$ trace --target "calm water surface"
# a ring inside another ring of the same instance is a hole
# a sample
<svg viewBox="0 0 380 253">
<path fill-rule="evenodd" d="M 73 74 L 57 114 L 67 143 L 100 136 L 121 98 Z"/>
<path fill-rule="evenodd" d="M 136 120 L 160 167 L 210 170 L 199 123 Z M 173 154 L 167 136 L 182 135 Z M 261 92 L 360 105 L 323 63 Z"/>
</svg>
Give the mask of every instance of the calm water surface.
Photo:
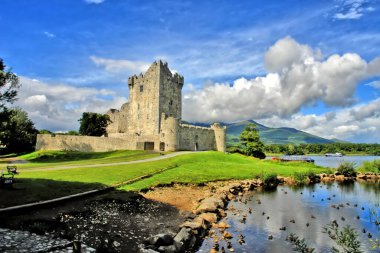
<svg viewBox="0 0 380 253">
<path fill-rule="evenodd" d="M 346 161 L 353 162 L 357 165 L 355 166 L 359 166 L 365 161 L 372 161 L 376 159 L 380 159 L 380 157 L 378 156 L 351 156 L 335 157 L 315 156 L 308 156 L 315 160 L 315 165 L 326 167 L 337 168 L 341 162 Z"/>
<path fill-rule="evenodd" d="M 306 239 L 309 246 L 316 248 L 316 252 L 329 252 L 330 247 L 336 244 L 322 231 L 323 227 L 334 220 L 338 221 L 339 227 L 349 225 L 355 228 L 359 234 L 360 241 L 362 242 L 363 252 L 371 252 L 371 246 L 368 236 L 370 232 L 373 238 L 380 238 L 380 227 L 375 224 L 375 219 L 379 219 L 380 187 L 379 183 L 371 183 L 361 184 L 357 183 L 343 184 L 333 183 L 331 184 L 319 184 L 295 188 L 288 186 L 278 186 L 274 191 L 266 192 L 252 192 L 243 197 L 242 201 L 231 201 L 228 207 L 235 210 L 228 210 L 224 221 L 232 226 L 228 230 L 233 236 L 231 242 L 235 252 L 255 252 L 259 253 L 280 252 L 288 253 L 293 252 L 293 246 L 285 240 L 290 233 L 294 233 L 299 236 Z M 204 242 L 198 252 L 209 252 L 214 243 L 212 238 L 207 238 Z M 241 245 L 237 242 L 240 234 L 245 235 L 245 243 Z M 244 214 L 248 216 L 245 224 L 241 221 Z M 226 242 L 221 240 L 220 247 L 226 248 Z M 281 227 L 286 227 L 285 231 L 280 230 Z M 273 236 L 272 240 L 268 240 L 268 236 Z M 252 207 L 252 213 L 247 212 Z M 338 209 L 334 206 L 343 206 Z"/>
</svg>

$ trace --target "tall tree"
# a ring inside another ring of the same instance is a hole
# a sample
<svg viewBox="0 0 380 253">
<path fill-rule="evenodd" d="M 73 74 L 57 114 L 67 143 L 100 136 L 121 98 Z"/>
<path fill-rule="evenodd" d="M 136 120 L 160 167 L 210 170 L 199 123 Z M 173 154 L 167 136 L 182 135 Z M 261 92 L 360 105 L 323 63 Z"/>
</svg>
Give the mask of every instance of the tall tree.
<svg viewBox="0 0 380 253">
<path fill-rule="evenodd" d="M 5 146 L 7 152 L 18 152 L 33 151 L 38 131 L 34 126 L 33 122 L 29 119 L 26 112 L 19 108 L 7 110 L 10 115 L 9 119 L 1 122 L 0 129 L 0 140 L 1 144 Z"/>
<path fill-rule="evenodd" d="M 11 70 L 11 69 L 6 70 L 6 67 L 2 59 L 0 57 L 0 108 L 2 111 L 6 108 L 6 104 L 9 103 L 13 103 L 16 98 L 17 94 L 17 90 L 20 86 L 19 79 L 16 74 L 14 74 Z"/>
<path fill-rule="evenodd" d="M 80 123 L 80 127 L 79 132 L 81 135 L 96 136 L 101 136 L 105 134 L 106 134 L 106 128 L 111 121 L 108 115 L 106 114 L 101 114 L 88 112 L 84 112 L 81 119 L 79 119 Z"/>
<path fill-rule="evenodd" d="M 263 152 L 264 148 L 264 144 L 260 141 L 260 136 L 255 124 L 248 124 L 245 128 L 240 135 L 240 140 L 243 147 L 243 150 L 245 154 L 249 156 L 253 156 L 261 159 L 265 158 L 265 153 Z"/>
</svg>

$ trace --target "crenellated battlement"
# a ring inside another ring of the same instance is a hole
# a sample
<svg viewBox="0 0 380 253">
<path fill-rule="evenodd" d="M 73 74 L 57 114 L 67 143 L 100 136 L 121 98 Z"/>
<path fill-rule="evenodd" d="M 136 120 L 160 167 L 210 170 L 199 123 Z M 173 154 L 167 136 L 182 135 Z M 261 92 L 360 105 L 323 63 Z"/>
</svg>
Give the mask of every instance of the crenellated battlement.
<svg viewBox="0 0 380 253">
<path fill-rule="evenodd" d="M 108 114 L 110 115 L 112 122 L 107 129 L 110 136 L 119 136 L 123 138 L 130 136 L 137 138 L 137 149 L 142 147 L 147 148 L 145 145 L 153 145 L 155 150 L 165 150 L 169 151 L 182 150 L 216 150 L 225 151 L 225 136 L 226 128 L 217 123 L 207 127 L 181 123 L 182 105 L 182 90 L 184 83 L 184 77 L 178 73 L 170 70 L 167 62 L 159 60 L 152 63 L 146 72 L 138 75 L 134 75 L 128 78 L 129 94 L 129 101 L 123 104 L 120 110 L 110 110 Z"/>
</svg>

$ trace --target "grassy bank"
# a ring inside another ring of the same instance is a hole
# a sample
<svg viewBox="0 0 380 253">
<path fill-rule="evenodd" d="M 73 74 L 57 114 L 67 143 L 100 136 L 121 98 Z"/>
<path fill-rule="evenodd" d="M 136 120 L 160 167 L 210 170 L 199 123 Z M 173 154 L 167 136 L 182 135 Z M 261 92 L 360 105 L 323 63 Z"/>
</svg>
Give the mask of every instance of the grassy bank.
<svg viewBox="0 0 380 253">
<path fill-rule="evenodd" d="M 292 162 L 288 163 L 266 160 L 261 160 L 237 154 L 225 154 L 217 152 L 207 152 L 203 153 L 198 153 L 191 154 L 181 157 L 176 161 L 177 167 L 169 171 L 164 172 L 145 179 L 119 188 L 129 190 L 139 190 L 148 188 L 152 186 L 170 184 L 174 182 L 179 183 L 185 183 L 198 184 L 213 181 L 237 179 L 237 180 L 250 179 L 259 177 L 263 178 L 265 175 L 274 174 L 285 176 L 292 176 L 296 172 L 304 173 L 311 172 L 318 173 L 329 172 L 329 169 L 302 162 Z"/>
<path fill-rule="evenodd" d="M 44 200 L 106 186 L 112 185 L 144 175 L 169 169 L 150 177 L 119 188 L 123 190 L 139 190 L 162 184 L 181 183 L 189 183 L 196 184 L 219 180 L 240 179 L 249 179 L 257 177 L 262 177 L 267 174 L 275 173 L 279 175 L 290 176 L 297 172 L 307 172 L 312 171 L 316 173 L 325 172 L 329 169 L 302 162 L 286 163 L 256 159 L 236 154 L 226 154 L 211 151 L 209 152 L 192 153 L 157 161 L 132 164 L 91 168 L 81 168 L 79 166 L 104 159 L 111 161 L 126 161 L 115 154 L 109 154 L 108 158 L 92 158 L 76 161 L 78 168 L 54 170 L 33 170 L 33 164 L 25 164 L 29 169 L 16 176 L 15 190 L 1 190 L 0 199 L 1 206 L 9 206 L 29 202 Z M 48 158 L 49 162 L 58 165 L 66 164 L 68 162 L 57 162 L 52 158 Z M 41 160 L 37 164 L 42 165 Z M 36 155 L 31 153 L 30 157 Z"/>
<path fill-rule="evenodd" d="M 83 165 L 100 164 L 123 162 L 146 159 L 149 158 L 160 156 L 160 153 L 155 152 L 151 151 L 129 150 L 119 150 L 121 151 L 101 152 L 87 152 L 65 151 L 38 151 L 28 154 L 17 157 L 21 160 L 28 161 L 24 164 L 18 164 L 17 166 L 24 169 L 47 168 L 45 167 L 53 168 L 57 166 L 77 166 L 79 167 Z"/>
</svg>

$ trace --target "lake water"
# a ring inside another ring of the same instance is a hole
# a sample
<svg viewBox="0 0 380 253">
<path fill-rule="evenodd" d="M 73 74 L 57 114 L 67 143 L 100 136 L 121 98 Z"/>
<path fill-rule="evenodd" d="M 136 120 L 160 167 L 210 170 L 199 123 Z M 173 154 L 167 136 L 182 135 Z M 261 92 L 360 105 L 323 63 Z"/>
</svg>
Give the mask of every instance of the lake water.
<svg viewBox="0 0 380 253">
<path fill-rule="evenodd" d="M 374 222 L 380 219 L 379 205 L 380 201 L 380 183 L 368 183 L 362 184 L 356 183 L 342 184 L 335 183 L 329 184 L 316 184 L 312 186 L 294 187 L 280 185 L 274 191 L 250 192 L 239 201 L 231 201 L 228 206 L 227 217 L 222 220 L 232 226 L 226 230 L 234 236 L 229 240 L 235 252 L 242 252 L 269 253 L 275 252 L 288 253 L 293 252 L 293 245 L 286 241 L 286 238 L 291 232 L 304 239 L 310 247 L 316 248 L 316 252 L 331 252 L 330 248 L 337 245 L 326 234 L 322 232 L 322 228 L 334 220 L 339 224 L 339 228 L 349 225 L 355 228 L 359 235 L 363 252 L 370 252 L 371 243 L 369 239 L 369 232 L 373 239 L 380 238 L 380 226 Z M 198 252 L 209 252 L 215 243 L 213 238 L 205 239 Z M 226 241 L 219 239 L 219 249 L 223 247 L 229 252 Z M 246 242 L 241 245 L 238 241 L 239 235 L 243 235 Z M 221 238 L 220 230 L 215 229 L 217 237 Z M 241 221 L 245 214 L 247 218 L 245 222 Z M 279 230 L 285 226 L 286 230 Z M 251 207 L 252 212 L 248 213 Z"/>
<path fill-rule="evenodd" d="M 315 165 L 326 167 L 335 168 L 337 168 L 341 162 L 346 161 L 351 162 L 355 162 L 356 166 L 360 166 L 364 161 L 372 161 L 376 159 L 380 159 L 380 157 L 378 156 L 351 156 L 335 157 L 315 156 L 308 156 L 315 160 Z"/>
<path fill-rule="evenodd" d="M 319 156 L 309 156 L 307 155 L 303 157 L 309 157 L 315 160 L 314 164 L 320 166 L 334 168 L 336 168 L 344 161 L 354 162 L 357 167 L 361 165 L 364 161 L 372 161 L 376 159 L 380 159 L 380 156 L 353 156 L 333 157 L 326 157 L 321 155 Z M 272 157 L 267 157 L 267 159 L 272 159 Z M 301 157 L 303 156 L 298 156 Z"/>
</svg>

